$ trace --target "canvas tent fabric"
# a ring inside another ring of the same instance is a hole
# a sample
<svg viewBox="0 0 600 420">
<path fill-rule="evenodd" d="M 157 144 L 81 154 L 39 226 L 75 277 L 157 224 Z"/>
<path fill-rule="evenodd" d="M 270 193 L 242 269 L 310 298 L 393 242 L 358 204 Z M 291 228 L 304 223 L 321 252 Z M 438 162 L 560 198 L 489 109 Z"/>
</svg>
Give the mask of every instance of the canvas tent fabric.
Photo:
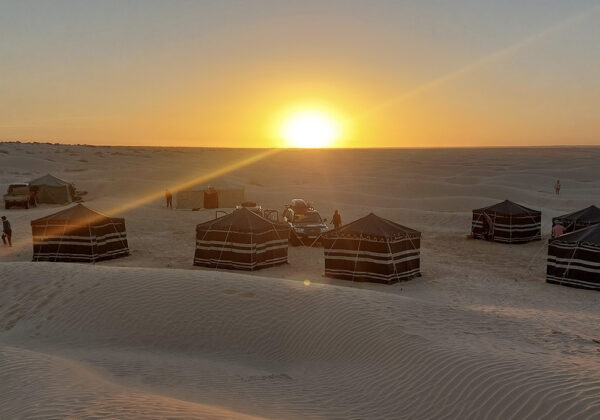
<svg viewBox="0 0 600 420">
<path fill-rule="evenodd" d="M 420 275 L 420 243 L 421 233 L 371 213 L 366 216 L 353 222 L 323 234 L 321 238 L 324 247 L 325 271 L 326 276 L 355 281 L 364 281 L 384 283 L 392 283 L 413 278 Z"/>
<path fill-rule="evenodd" d="M 232 269 L 252 271 L 281 264 L 287 263 L 288 252 L 289 224 L 270 221 L 252 212 L 246 208 L 240 208 L 225 216 L 197 225 L 196 232 L 196 249 L 194 259 L 194 265 L 214 268 Z"/>
<path fill-rule="evenodd" d="M 475 238 L 482 239 L 504 243 L 524 243 L 541 239 L 541 212 L 523 206 L 508 200 L 491 206 L 473 210 L 472 227 L 472 233 Z"/>
<path fill-rule="evenodd" d="M 600 290 L 600 223 L 568 234 L 562 235 L 550 241 L 548 249 L 547 270 L 546 281 L 551 283 L 587 289 Z"/>
<path fill-rule="evenodd" d="M 39 203 L 58 204 L 71 203 L 73 200 L 72 194 L 73 190 L 72 184 L 62 180 L 50 174 L 39 177 L 29 182 L 29 186 L 37 189 L 36 201 Z"/>
<path fill-rule="evenodd" d="M 203 189 L 201 190 L 186 190 L 178 191 L 176 195 L 176 207 L 179 209 L 183 209 L 206 208 L 205 203 L 205 193 L 208 191 Z M 216 188 L 217 194 L 217 203 L 220 208 L 234 208 L 241 203 L 245 201 L 245 190 L 242 188 Z"/>
<path fill-rule="evenodd" d="M 562 225 L 566 228 L 566 232 L 572 232 L 593 225 L 600 223 L 600 208 L 593 205 L 578 211 L 553 218 L 553 226 L 558 223 Z"/>
<path fill-rule="evenodd" d="M 31 222 L 33 241 L 33 261 L 88 262 L 93 262 L 125 256 L 129 253 L 124 218 L 113 218 L 89 209 L 80 203 L 67 209 Z"/>
</svg>

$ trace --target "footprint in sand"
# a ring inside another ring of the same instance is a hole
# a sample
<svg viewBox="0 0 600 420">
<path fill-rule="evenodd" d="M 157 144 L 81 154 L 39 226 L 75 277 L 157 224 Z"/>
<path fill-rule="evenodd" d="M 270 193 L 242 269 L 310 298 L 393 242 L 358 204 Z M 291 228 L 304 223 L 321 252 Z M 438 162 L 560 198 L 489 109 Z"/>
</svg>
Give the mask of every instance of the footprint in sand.
<svg viewBox="0 0 600 420">
<path fill-rule="evenodd" d="M 237 290 L 227 289 L 222 292 L 225 294 L 235 294 L 239 292 Z"/>
</svg>

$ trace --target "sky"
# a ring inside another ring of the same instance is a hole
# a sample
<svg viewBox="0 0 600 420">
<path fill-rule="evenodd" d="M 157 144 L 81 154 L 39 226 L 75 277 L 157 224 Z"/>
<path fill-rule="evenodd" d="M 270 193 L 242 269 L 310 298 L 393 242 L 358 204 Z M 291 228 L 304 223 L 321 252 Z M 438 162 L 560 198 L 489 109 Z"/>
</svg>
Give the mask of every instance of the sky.
<svg viewBox="0 0 600 420">
<path fill-rule="evenodd" d="M 519 0 L 487 1 L 475 0 L 263 1 L 191 1 L 147 0 L 61 1 L 0 0 L 0 141 L 45 141 L 88 144 L 235 147 L 282 147 L 281 124 L 291 113 L 308 110 L 325 114 L 339 123 L 340 134 L 336 147 L 449 147 L 533 145 L 600 145 L 600 0 Z"/>
</svg>

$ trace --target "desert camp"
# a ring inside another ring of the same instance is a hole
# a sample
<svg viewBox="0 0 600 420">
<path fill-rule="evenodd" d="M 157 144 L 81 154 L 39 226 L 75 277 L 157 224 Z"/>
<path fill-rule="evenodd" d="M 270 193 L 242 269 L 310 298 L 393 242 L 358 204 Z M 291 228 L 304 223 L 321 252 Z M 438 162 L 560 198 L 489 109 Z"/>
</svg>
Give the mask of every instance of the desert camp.
<svg viewBox="0 0 600 420">
<path fill-rule="evenodd" d="M 196 248 L 193 265 L 215 268 L 243 270 L 252 271 L 286 263 L 288 259 L 288 253 L 289 225 L 265 219 L 245 207 L 241 207 L 222 217 L 197 225 L 196 230 Z"/>
<path fill-rule="evenodd" d="M 370 213 L 364 217 L 326 233 L 321 236 L 324 249 L 326 276 L 355 281 L 366 281 L 390 284 L 420 275 L 420 243 L 421 233 Z"/>
<path fill-rule="evenodd" d="M 261 418 L 304 418 L 316 405 L 319 418 L 396 418 L 398 413 L 421 419 L 419 406 L 433 417 L 459 417 L 475 408 L 484 417 L 519 418 L 595 418 L 600 412 L 593 404 L 600 375 L 595 374 L 600 295 L 590 280 L 594 247 L 582 241 L 572 262 L 567 235 L 548 245 L 553 218 L 591 206 L 600 183 L 593 180 L 600 152 L 574 150 L 551 169 L 565 171 L 576 165 L 580 181 L 563 177 L 561 196 L 553 194 L 554 177 L 527 176 L 525 185 L 512 172 L 544 173 L 552 151 L 488 150 L 283 151 L 214 183 L 244 187 L 246 200 L 215 209 L 172 209 L 167 206 L 165 188 L 176 193 L 179 183 L 198 176 L 189 167 L 212 173 L 234 153 L 198 149 L 97 147 L 3 143 L 1 187 L 34 177 L 22 173 L 53 173 L 87 191 L 85 209 L 71 204 L 45 204 L 35 207 L 12 206 L 2 212 L 12 227 L 12 247 L 0 245 L 0 357 L 7 365 L 0 372 L 0 418 L 36 418 L 42 407 L 62 404 L 57 417 L 86 418 L 91 405 L 112 399 L 149 398 L 129 412 L 109 410 L 120 418 L 143 417 L 149 404 L 161 404 L 150 417 L 187 417 L 171 402 L 174 393 L 191 406 L 189 418 L 198 418 L 199 401 L 212 401 L 235 410 L 220 418 L 235 418 L 248 407 Z M 514 246 L 466 238 L 472 227 L 472 211 L 505 198 L 542 212 L 541 240 Z M 87 219 L 101 214 L 120 232 L 113 243 L 126 258 L 99 259 L 101 236 Z M 291 209 L 295 212 L 315 211 L 320 217 L 318 228 L 295 223 L 294 216 L 279 224 Z M 498 411 L 487 389 L 501 389 L 507 401 L 530 401 Z M 291 228 L 320 238 L 294 247 L 288 240 Z M 29 401 L 35 411 L 20 411 L 18 401 Z M 342 217 L 338 230 L 331 222 L 336 209 Z M 250 150 L 233 156 L 240 161 L 258 152 Z M 87 170 L 70 172 L 63 168 L 81 169 L 80 160 L 88 160 Z M 294 206 L 300 199 L 311 205 L 303 209 Z M 509 167 L 502 171 L 492 165 L 499 162 Z M 422 374 L 435 365 L 435 376 Z M 153 382 L 139 385 L 142 376 Z"/>
<path fill-rule="evenodd" d="M 74 262 L 94 262 L 122 257 L 129 255 L 124 219 L 110 217 L 92 210 L 81 204 L 77 204 L 69 208 L 47 216 L 32 221 L 31 226 L 33 238 L 33 261 Z"/>
<path fill-rule="evenodd" d="M 541 211 L 534 210 L 508 200 L 486 207 L 473 210 L 472 225 L 471 231 L 473 236 L 477 239 L 482 239 L 510 244 L 517 243 L 524 243 L 541 239 Z"/>
<path fill-rule="evenodd" d="M 547 274 L 546 278 L 548 283 L 557 284 L 587 289 L 600 290 L 600 224 L 596 224 L 558 237 L 550 241 L 548 249 Z"/>
<path fill-rule="evenodd" d="M 70 203 L 73 201 L 75 190 L 72 184 L 49 174 L 43 176 L 30 181 L 29 182 L 29 186 L 31 190 L 36 192 L 35 196 L 37 203 L 54 204 L 63 204 Z"/>
<path fill-rule="evenodd" d="M 1 420 L 600 420 L 600 176 L 600 0 L 0 0 L 0 401 Z"/>
<path fill-rule="evenodd" d="M 571 213 L 556 217 L 552 219 L 552 225 L 560 224 L 564 226 L 566 234 L 583 228 L 600 223 L 600 209 L 594 205 L 585 208 Z"/>
</svg>

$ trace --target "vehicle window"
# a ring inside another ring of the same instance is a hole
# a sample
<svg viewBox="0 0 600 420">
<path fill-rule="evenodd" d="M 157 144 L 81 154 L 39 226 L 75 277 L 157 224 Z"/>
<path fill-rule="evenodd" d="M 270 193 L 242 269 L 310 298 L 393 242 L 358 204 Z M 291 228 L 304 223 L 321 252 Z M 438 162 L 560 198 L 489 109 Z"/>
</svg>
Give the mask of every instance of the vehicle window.
<svg viewBox="0 0 600 420">
<path fill-rule="evenodd" d="M 294 220 L 294 222 L 303 223 L 321 223 L 322 221 L 318 213 L 309 213 L 307 214 L 299 214 L 295 215 Z"/>
<path fill-rule="evenodd" d="M 28 194 L 29 192 L 29 188 L 25 186 L 13 185 L 9 187 L 9 193 L 17 195 L 22 194 Z"/>
</svg>

